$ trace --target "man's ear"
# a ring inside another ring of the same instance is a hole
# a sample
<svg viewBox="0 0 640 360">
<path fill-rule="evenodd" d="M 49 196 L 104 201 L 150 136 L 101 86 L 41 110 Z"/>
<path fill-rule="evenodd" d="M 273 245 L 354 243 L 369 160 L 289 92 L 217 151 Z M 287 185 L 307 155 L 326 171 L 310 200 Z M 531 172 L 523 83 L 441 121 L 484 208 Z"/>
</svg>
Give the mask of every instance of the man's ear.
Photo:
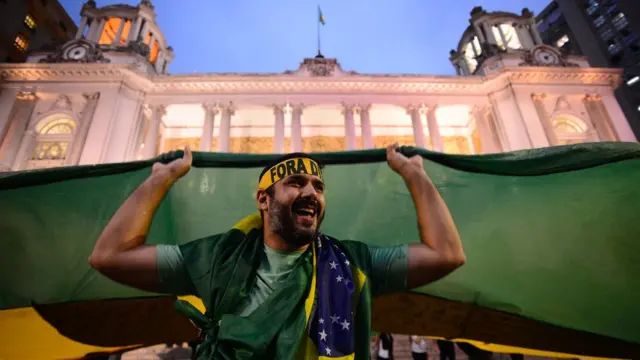
<svg viewBox="0 0 640 360">
<path fill-rule="evenodd" d="M 268 195 L 265 190 L 260 190 L 256 193 L 256 197 L 257 205 L 259 210 L 264 211 L 268 210 Z"/>
</svg>

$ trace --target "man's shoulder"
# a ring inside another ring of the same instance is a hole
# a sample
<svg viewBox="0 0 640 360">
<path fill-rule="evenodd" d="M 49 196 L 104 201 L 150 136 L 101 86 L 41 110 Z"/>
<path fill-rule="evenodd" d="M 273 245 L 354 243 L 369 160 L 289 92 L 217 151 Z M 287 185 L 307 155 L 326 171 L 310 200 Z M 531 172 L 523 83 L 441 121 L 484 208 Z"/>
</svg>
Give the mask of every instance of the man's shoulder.
<svg viewBox="0 0 640 360">
<path fill-rule="evenodd" d="M 341 248 L 341 250 L 345 252 L 348 257 L 355 261 L 358 267 L 368 269 L 371 267 L 371 256 L 369 246 L 365 243 L 360 241 L 352 240 L 339 240 L 330 236 L 324 235 L 328 237 Z"/>
</svg>

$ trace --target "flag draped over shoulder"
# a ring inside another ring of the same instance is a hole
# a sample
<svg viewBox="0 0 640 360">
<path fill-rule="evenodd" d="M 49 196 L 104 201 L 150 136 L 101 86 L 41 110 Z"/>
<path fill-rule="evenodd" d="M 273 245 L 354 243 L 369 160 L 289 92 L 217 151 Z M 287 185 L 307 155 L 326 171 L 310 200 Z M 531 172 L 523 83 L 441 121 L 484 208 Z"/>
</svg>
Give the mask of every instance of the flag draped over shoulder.
<svg viewBox="0 0 640 360">
<path fill-rule="evenodd" d="M 640 351 L 640 312 L 636 311 L 640 300 L 640 252 L 638 215 L 640 211 L 640 145 L 635 143 L 596 143 L 477 156 L 446 155 L 413 148 L 402 149 L 408 155 L 419 153 L 425 160 L 425 168 L 445 200 L 460 231 L 468 261 L 466 265 L 441 281 L 412 291 L 372 299 L 372 325 L 375 330 L 473 341 L 476 346 L 489 350 L 528 353 L 539 351 L 588 356 L 637 358 Z M 4 174 L 0 178 L 0 334 L 0 358 L 70 358 L 127 347 L 188 341 L 198 334 L 187 319 L 173 310 L 174 297 L 143 292 L 112 282 L 89 268 L 87 259 L 100 232 L 127 196 L 150 174 L 152 161 L 73 167 Z M 322 231 L 336 238 L 362 241 L 372 245 L 414 244 L 418 239 L 413 203 L 401 178 L 386 166 L 384 150 L 364 151 L 314 154 L 327 165 L 323 172 L 327 188 L 327 214 Z M 225 231 L 256 209 L 253 197 L 260 168 L 277 155 L 194 153 L 194 168 L 173 187 L 155 215 L 149 238 L 151 243 L 180 244 Z M 342 317 L 336 323 L 319 308 L 314 313 L 339 331 L 351 320 Z M 184 298 L 204 312 L 199 298 Z M 311 338 L 316 343 L 324 338 L 321 330 Z"/>
</svg>

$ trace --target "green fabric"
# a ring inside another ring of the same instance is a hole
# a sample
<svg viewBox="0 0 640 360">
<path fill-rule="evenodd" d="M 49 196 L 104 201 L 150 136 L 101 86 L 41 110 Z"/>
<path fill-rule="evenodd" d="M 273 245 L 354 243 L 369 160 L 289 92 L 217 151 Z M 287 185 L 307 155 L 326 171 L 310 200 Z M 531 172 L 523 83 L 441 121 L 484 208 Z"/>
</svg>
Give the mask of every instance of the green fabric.
<svg viewBox="0 0 640 360">
<path fill-rule="evenodd" d="M 425 168 L 447 203 L 460 232 L 468 260 L 466 265 L 450 276 L 415 292 L 501 311 L 550 324 L 640 344 L 640 312 L 636 309 L 640 301 L 640 252 L 638 215 L 640 211 L 640 145 L 636 143 L 598 143 L 530 150 L 483 156 L 454 156 L 407 148 L 406 155 L 420 153 L 425 159 Z M 0 239 L 0 305 L 2 309 L 88 300 L 145 297 L 154 295 L 114 283 L 90 269 L 86 261 L 103 227 L 123 201 L 150 173 L 152 160 L 132 163 L 71 167 L 0 175 Z M 415 243 L 418 238 L 413 203 L 401 178 L 387 167 L 384 150 L 315 154 L 319 160 L 329 165 L 323 170 L 327 187 L 327 215 L 322 229 L 336 238 L 362 240 L 372 247 Z M 155 244 L 181 244 L 229 229 L 240 219 L 255 210 L 254 195 L 259 169 L 277 155 L 257 155 L 194 153 L 194 168 L 172 188 L 155 217 L 148 242 Z"/>
<path fill-rule="evenodd" d="M 372 267 L 371 272 L 372 294 L 374 296 L 407 290 L 406 285 L 406 280 L 408 261 L 408 246 L 403 244 L 398 246 L 372 247 L 370 249 Z M 259 267 L 257 271 L 257 281 L 248 294 L 248 298 L 240 308 L 238 315 L 244 316 L 249 314 L 270 295 L 277 286 L 290 272 L 296 259 L 300 256 L 301 252 L 290 253 L 278 251 L 264 245 L 264 253 Z M 157 246 L 158 272 L 161 282 L 161 291 L 169 294 L 182 295 L 194 294 L 195 290 L 192 283 L 187 275 L 183 257 L 177 245 L 162 245 Z"/>
<path fill-rule="evenodd" d="M 251 303 L 250 296 L 257 280 L 257 272 L 263 262 L 264 246 L 260 230 L 254 230 L 245 235 L 242 231 L 233 229 L 225 233 L 190 242 L 180 247 L 188 275 L 195 287 L 195 295 L 203 299 L 207 311 L 206 318 L 194 313 L 191 306 L 183 302 L 178 303 L 178 309 L 202 327 L 206 335 L 203 343 L 198 350 L 197 359 L 293 359 L 305 334 L 306 320 L 304 305 L 309 292 L 313 270 L 313 257 L 311 248 L 298 255 L 291 266 L 287 266 L 288 273 L 265 299 L 252 311 L 247 311 L 247 303 Z M 363 349 L 368 346 L 370 333 L 370 315 L 368 306 L 370 295 L 369 285 L 361 292 L 359 308 L 364 306 L 365 312 L 358 313 L 357 338 L 356 349 Z M 360 259 L 371 259 L 365 244 L 343 245 L 336 241 L 350 261 L 365 274 L 369 273 L 370 262 Z"/>
</svg>

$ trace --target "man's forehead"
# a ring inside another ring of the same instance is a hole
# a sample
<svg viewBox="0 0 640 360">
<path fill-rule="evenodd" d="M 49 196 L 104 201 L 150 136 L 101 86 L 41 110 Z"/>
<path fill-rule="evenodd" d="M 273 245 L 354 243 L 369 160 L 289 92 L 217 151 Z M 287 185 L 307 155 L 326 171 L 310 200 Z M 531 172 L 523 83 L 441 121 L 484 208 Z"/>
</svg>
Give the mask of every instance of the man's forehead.
<svg viewBox="0 0 640 360">
<path fill-rule="evenodd" d="M 307 181 L 324 184 L 324 181 L 320 178 L 314 175 L 304 174 L 293 174 L 295 175 L 291 175 L 284 180 L 287 181 L 298 181 L 302 180 Z"/>
</svg>

